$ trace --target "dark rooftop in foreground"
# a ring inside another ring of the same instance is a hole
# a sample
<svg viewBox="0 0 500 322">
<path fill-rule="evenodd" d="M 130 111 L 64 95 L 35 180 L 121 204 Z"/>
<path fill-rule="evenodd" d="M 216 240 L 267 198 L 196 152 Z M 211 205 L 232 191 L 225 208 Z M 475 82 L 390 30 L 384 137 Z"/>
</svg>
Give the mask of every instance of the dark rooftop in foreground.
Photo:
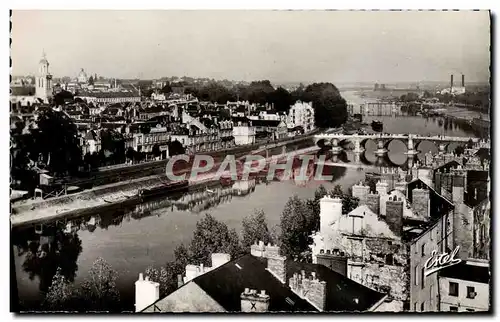
<svg viewBox="0 0 500 322">
<path fill-rule="evenodd" d="M 454 278 L 469 281 L 488 284 L 490 280 L 490 268 L 487 266 L 480 266 L 469 264 L 465 261 L 460 263 L 443 269 L 439 272 L 439 276 L 442 277 Z"/>
</svg>

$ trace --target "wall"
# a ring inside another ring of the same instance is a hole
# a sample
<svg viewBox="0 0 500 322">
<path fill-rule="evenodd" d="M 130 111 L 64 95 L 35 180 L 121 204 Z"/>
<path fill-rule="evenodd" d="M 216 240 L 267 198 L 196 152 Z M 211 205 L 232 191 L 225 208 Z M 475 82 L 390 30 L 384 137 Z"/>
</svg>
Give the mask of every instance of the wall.
<svg viewBox="0 0 500 322">
<path fill-rule="evenodd" d="M 233 129 L 233 133 L 235 145 L 239 145 L 254 144 L 255 142 L 255 129 L 254 127 L 242 126 L 234 126 Z"/>
<path fill-rule="evenodd" d="M 424 311 L 439 311 L 438 287 L 437 274 L 432 274 L 424 278 L 423 288 L 422 285 L 422 270 L 425 266 L 425 262 L 430 258 L 432 251 L 436 251 L 438 255 L 447 251 L 447 248 L 452 248 L 452 224 L 448 225 L 448 220 L 451 223 L 452 212 L 444 215 L 433 225 L 426 231 L 410 243 L 410 265 L 409 269 L 410 279 L 410 311 L 420 311 L 422 302 L 424 305 Z M 425 251 L 422 254 L 422 245 Z"/>
<path fill-rule="evenodd" d="M 481 259 L 490 259 L 490 237 L 491 205 L 490 200 L 487 199 L 474 208 L 473 213 L 474 221 L 474 225 L 473 232 L 474 230 L 473 241 L 473 257 Z"/>
<path fill-rule="evenodd" d="M 472 257 L 473 253 L 473 211 L 469 207 L 464 204 L 455 204 L 455 209 L 453 217 L 453 238 L 455 246 L 461 246 L 457 257 L 464 258 Z"/>
<path fill-rule="evenodd" d="M 487 284 L 480 283 L 445 277 L 439 277 L 440 308 L 440 311 L 450 311 L 450 306 L 457 306 L 460 313 L 468 310 L 466 309 L 472 309 L 476 311 L 484 311 L 488 310 L 489 302 L 489 285 Z M 459 291 L 458 296 L 449 296 L 449 282 L 455 282 L 459 284 Z M 475 288 L 476 296 L 474 299 L 467 299 L 467 286 L 471 286 Z"/>
</svg>

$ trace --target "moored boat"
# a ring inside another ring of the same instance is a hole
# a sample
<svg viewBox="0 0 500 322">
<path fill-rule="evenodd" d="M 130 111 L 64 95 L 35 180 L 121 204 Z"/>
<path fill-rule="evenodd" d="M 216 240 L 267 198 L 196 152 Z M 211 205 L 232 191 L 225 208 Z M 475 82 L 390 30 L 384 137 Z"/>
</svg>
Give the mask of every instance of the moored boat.
<svg viewBox="0 0 500 322">
<path fill-rule="evenodd" d="M 176 181 L 165 183 L 163 185 L 156 187 L 147 189 L 143 189 L 139 190 L 139 196 L 144 198 L 145 197 L 149 197 L 156 196 L 171 192 L 183 190 L 188 189 L 189 185 L 189 181 L 187 180 L 183 180 L 181 181 Z"/>
<path fill-rule="evenodd" d="M 373 120 L 371 124 L 373 130 L 379 132 L 383 130 L 383 122 L 382 122 L 378 120 Z"/>
</svg>

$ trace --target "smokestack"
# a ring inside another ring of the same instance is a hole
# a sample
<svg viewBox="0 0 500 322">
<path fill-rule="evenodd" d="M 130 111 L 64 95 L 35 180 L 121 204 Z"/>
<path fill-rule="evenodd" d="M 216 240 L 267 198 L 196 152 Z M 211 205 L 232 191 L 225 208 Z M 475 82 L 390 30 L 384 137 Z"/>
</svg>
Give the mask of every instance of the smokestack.
<svg viewBox="0 0 500 322">
<path fill-rule="evenodd" d="M 465 87 L 465 76 L 466 75 L 462 74 L 462 87 Z"/>
<path fill-rule="evenodd" d="M 450 82 L 451 86 L 449 87 L 453 88 L 453 74 L 451 74 L 450 78 Z"/>
</svg>

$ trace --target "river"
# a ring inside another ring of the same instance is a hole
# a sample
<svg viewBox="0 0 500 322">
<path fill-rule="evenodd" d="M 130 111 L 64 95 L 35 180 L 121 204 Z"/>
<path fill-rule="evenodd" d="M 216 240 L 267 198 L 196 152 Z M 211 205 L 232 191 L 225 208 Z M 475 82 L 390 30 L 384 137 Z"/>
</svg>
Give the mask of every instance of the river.
<svg viewBox="0 0 500 322">
<path fill-rule="evenodd" d="M 304 186 L 295 185 L 292 181 L 257 184 L 254 190 L 243 196 L 233 196 L 227 193 L 222 197 L 208 197 L 203 209 L 181 210 L 160 200 L 128 209 L 117 210 L 113 212 L 84 218 L 76 221 L 77 228 L 71 233 L 63 233 L 64 223 L 49 223 L 43 234 L 37 234 L 33 227 L 14 229 L 12 233 L 15 261 L 15 271 L 20 302 L 24 309 L 36 309 L 43 298 L 43 291 L 46 291 L 58 266 L 62 268 L 63 274 L 78 285 L 85 279 L 92 264 L 99 257 L 104 258 L 118 273 L 117 285 L 120 291 L 124 309 L 133 310 L 134 296 L 134 283 L 139 273 L 144 271 L 149 265 L 160 266 L 172 259 L 174 248 L 181 243 L 188 244 L 197 221 L 206 213 L 212 214 L 216 219 L 224 222 L 231 228 L 241 231 L 242 218 L 252 213 L 256 209 L 262 209 L 266 215 L 269 227 L 279 224 L 280 215 L 287 200 L 294 195 L 304 198 L 312 198 L 319 183 L 311 182 Z M 362 121 L 368 123 L 375 118 L 383 121 L 385 133 L 400 133 L 433 134 L 457 136 L 471 136 L 465 130 L 454 124 L 447 124 L 445 128 L 438 118 L 424 118 L 418 117 L 367 117 Z M 364 172 L 349 168 L 334 168 L 334 180 L 325 184 L 328 189 L 339 183 L 345 189 L 364 178 Z M 389 157 L 394 164 L 402 164 L 405 160 L 405 145 L 401 142 L 395 141 L 389 145 Z M 374 159 L 375 143 L 370 141 L 366 145 L 366 159 Z M 437 148 L 430 142 L 423 142 L 419 148 L 423 153 L 427 151 L 437 152 Z M 224 194 L 224 187 L 212 187 L 219 195 Z M 192 195 L 201 192 L 193 191 L 188 193 Z"/>
</svg>

